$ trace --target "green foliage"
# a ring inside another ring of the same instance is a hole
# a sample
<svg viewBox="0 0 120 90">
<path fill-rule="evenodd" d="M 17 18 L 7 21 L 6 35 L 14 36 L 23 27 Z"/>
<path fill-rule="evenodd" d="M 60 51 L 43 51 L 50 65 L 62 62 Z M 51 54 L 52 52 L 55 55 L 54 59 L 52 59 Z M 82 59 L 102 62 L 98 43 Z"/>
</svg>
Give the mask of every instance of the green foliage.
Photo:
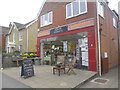
<svg viewBox="0 0 120 90">
<path fill-rule="evenodd" d="M 20 55 L 20 51 L 14 51 L 13 54 L 16 55 Z"/>
</svg>

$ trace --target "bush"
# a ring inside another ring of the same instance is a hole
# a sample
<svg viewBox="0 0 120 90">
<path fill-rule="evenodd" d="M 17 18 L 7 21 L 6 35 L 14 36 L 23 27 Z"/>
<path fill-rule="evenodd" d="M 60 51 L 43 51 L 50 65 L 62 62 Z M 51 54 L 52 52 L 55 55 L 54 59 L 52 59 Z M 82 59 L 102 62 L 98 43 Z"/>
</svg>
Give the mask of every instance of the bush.
<svg viewBox="0 0 120 90">
<path fill-rule="evenodd" d="M 14 51 L 13 54 L 16 55 L 20 55 L 20 51 Z"/>
</svg>

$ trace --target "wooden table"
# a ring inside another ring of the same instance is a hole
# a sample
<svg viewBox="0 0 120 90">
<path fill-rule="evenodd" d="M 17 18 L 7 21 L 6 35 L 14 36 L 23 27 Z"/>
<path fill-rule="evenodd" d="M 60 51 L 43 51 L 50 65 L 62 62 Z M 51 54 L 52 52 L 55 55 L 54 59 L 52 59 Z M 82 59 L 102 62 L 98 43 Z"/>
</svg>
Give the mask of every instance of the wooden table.
<svg viewBox="0 0 120 90">
<path fill-rule="evenodd" d="M 60 71 L 63 70 L 64 70 L 64 75 L 65 73 L 65 67 L 63 66 L 61 67 L 53 67 L 53 73 L 55 76 L 55 70 L 58 71 L 58 75 L 60 76 Z"/>
</svg>

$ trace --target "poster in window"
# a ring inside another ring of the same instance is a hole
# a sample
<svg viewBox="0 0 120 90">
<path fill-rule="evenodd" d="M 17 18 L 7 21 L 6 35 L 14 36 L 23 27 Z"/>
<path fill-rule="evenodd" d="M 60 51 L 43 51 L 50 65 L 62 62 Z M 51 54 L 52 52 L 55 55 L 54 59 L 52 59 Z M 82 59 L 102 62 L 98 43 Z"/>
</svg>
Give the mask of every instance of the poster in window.
<svg viewBox="0 0 120 90">
<path fill-rule="evenodd" d="M 65 41 L 63 43 L 63 51 L 66 52 L 68 51 L 68 47 L 67 44 L 69 42 Z"/>
</svg>

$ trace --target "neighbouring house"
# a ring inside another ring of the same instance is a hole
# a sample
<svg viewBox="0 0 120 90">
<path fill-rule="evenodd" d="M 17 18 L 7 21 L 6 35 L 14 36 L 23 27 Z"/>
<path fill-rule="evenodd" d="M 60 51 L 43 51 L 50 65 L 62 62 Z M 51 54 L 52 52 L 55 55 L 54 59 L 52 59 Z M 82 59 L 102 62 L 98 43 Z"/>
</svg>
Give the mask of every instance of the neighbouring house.
<svg viewBox="0 0 120 90">
<path fill-rule="evenodd" d="M 82 70 L 83 69 L 85 70 L 99 72 L 99 76 L 101 74 L 109 71 L 109 69 L 118 65 L 118 24 L 117 26 L 118 20 L 118 14 L 114 11 L 110 9 L 108 5 L 110 3 L 106 0 L 102 0 L 104 1 L 102 2 L 98 0 L 92 0 L 92 3 L 88 0 L 74 0 L 67 2 L 56 2 L 52 0 L 51 1 L 51 3 L 49 0 L 45 0 L 38 14 L 38 26 L 39 32 L 38 30 L 37 45 L 37 54 L 42 58 L 42 62 L 46 61 L 44 60 L 49 60 L 51 63 L 54 58 L 58 58 L 54 60 L 63 60 L 67 53 L 68 59 L 68 60 L 72 60 L 71 56 L 72 57 L 76 58 L 76 67 Z"/>
<path fill-rule="evenodd" d="M 6 35 L 9 31 L 9 27 L 1 26 L 0 27 L 0 50 L 6 51 L 4 50 L 6 50 L 5 45 L 6 47 Z"/>
<path fill-rule="evenodd" d="M 8 53 L 16 51 L 20 51 L 21 53 L 28 52 L 36 52 L 37 39 L 36 34 L 37 36 L 37 20 L 33 20 L 28 23 L 26 24 L 17 23 L 17 22 L 10 23 L 10 30 L 8 34 L 7 35 L 7 45 L 6 43 L 7 53 Z"/>
</svg>

